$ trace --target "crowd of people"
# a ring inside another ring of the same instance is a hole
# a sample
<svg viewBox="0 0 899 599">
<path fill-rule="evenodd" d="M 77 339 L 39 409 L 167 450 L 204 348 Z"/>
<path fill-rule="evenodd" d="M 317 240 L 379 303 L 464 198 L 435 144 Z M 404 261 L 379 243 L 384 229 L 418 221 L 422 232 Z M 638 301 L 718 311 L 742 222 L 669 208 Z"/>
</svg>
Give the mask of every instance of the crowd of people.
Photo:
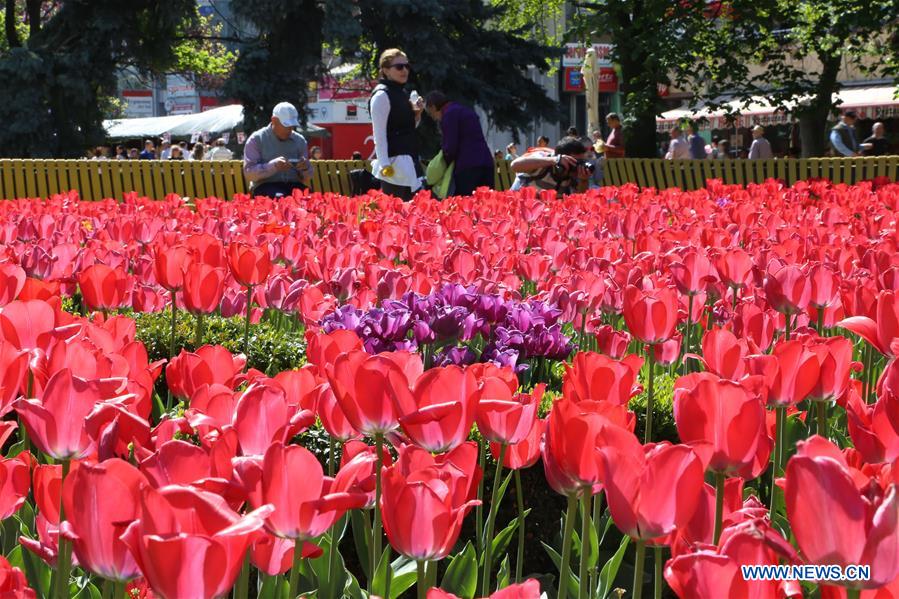
<svg viewBox="0 0 899 599">
<path fill-rule="evenodd" d="M 196 142 L 192 146 L 186 141 L 174 143 L 167 140 L 156 141 L 152 139 L 145 140 L 143 150 L 135 147 L 129 148 L 122 144 L 116 145 L 113 154 L 109 146 L 98 146 L 89 153 L 88 157 L 93 160 L 191 160 L 233 160 L 233 152 L 228 148 L 225 138 L 219 138 L 210 143 Z"/>
</svg>

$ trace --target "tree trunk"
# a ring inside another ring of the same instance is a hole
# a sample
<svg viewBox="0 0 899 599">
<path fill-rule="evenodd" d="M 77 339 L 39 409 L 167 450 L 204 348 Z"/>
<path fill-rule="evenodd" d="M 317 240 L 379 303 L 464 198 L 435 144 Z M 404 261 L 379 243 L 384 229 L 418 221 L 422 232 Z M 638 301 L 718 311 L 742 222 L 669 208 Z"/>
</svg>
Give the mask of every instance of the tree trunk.
<svg viewBox="0 0 899 599">
<path fill-rule="evenodd" d="M 827 125 L 833 108 L 832 95 L 840 89 L 837 80 L 842 58 L 841 54 L 827 56 L 819 56 L 823 64 L 823 69 L 815 90 L 815 97 L 807 108 L 798 113 L 800 124 L 800 135 L 803 158 L 822 156 L 826 154 L 829 148 L 829 133 Z"/>
<path fill-rule="evenodd" d="M 41 0 L 27 0 L 26 7 L 29 23 L 29 32 L 30 36 L 35 36 L 40 31 L 41 23 Z"/>
<path fill-rule="evenodd" d="M 657 81 L 646 72 L 646 61 L 639 60 L 646 52 L 641 49 L 621 48 L 620 56 L 636 57 L 638 60 L 621 59 L 621 92 L 624 97 L 626 118 L 625 140 L 626 156 L 637 158 L 658 158 L 656 135 L 656 112 L 659 101 Z"/>
<path fill-rule="evenodd" d="M 20 47 L 21 43 L 16 32 L 16 11 L 15 0 L 6 0 L 5 7 L 5 32 L 9 47 L 11 48 Z"/>
</svg>

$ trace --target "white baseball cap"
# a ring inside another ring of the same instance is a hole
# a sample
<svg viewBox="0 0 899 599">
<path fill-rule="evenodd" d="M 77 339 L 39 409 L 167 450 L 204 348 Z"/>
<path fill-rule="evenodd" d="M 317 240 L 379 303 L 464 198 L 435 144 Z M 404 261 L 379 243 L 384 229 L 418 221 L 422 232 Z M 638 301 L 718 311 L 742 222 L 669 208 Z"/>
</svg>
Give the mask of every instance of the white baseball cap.
<svg viewBox="0 0 899 599">
<path fill-rule="evenodd" d="M 298 112 L 294 105 L 288 102 L 281 102 L 274 107 L 272 116 L 277 118 L 284 127 L 295 127 L 299 126 L 298 117 Z"/>
</svg>

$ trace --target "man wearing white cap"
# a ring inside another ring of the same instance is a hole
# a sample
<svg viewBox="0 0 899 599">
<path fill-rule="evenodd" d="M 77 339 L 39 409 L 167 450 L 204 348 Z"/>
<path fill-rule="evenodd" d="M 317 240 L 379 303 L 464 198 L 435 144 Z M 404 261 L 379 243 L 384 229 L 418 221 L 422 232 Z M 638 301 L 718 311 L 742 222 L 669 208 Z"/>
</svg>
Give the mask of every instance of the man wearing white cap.
<svg viewBox="0 0 899 599">
<path fill-rule="evenodd" d="M 249 182 L 252 195 L 274 197 L 289 196 L 294 189 L 305 190 L 312 175 L 312 165 L 308 158 L 308 147 L 305 138 L 293 129 L 299 125 L 297 108 L 287 102 L 281 102 L 274 107 L 270 124 L 256 131 L 247 139 L 244 150 L 244 174 Z"/>
</svg>

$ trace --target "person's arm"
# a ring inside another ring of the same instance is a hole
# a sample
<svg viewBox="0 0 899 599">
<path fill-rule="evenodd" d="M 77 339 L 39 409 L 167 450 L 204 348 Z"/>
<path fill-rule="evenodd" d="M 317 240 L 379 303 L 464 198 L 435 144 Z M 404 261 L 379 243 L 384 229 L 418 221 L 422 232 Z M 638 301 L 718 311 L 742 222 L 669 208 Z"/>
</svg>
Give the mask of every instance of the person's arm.
<svg viewBox="0 0 899 599">
<path fill-rule="evenodd" d="M 849 157 L 853 156 L 855 153 L 846 146 L 843 142 L 842 138 L 837 130 L 832 130 L 829 137 L 831 143 L 834 147 L 841 155 Z"/>
<path fill-rule="evenodd" d="M 275 173 L 277 169 L 273 162 L 266 162 L 262 160 L 259 137 L 250 137 L 245 145 L 244 151 L 243 168 L 245 177 L 248 182 L 255 182 L 269 177 Z"/>
<path fill-rule="evenodd" d="M 304 185 L 309 186 L 313 173 L 314 166 L 309 158 L 308 144 L 303 136 L 301 136 L 300 156 L 301 162 L 297 164 L 298 175 L 301 181 Z"/>
<path fill-rule="evenodd" d="M 460 129 L 460 121 L 455 111 L 451 111 L 443 116 L 441 120 L 442 139 L 441 146 L 446 163 L 449 164 L 455 162 L 459 151 Z"/>
<path fill-rule="evenodd" d="M 748 159 L 756 159 L 760 158 L 759 153 L 759 149 L 760 144 L 758 140 L 754 140 L 751 145 L 749 150 Z"/>
<path fill-rule="evenodd" d="M 540 154 L 526 154 L 513 160 L 510 165 L 512 171 L 518 173 L 531 173 L 538 170 L 556 165 L 559 157 Z"/>
<path fill-rule="evenodd" d="M 386 126 L 390 110 L 390 102 L 386 93 L 382 90 L 376 92 L 373 96 L 371 102 L 371 115 L 375 148 L 376 159 L 382 168 L 389 163 L 389 159 L 387 145 L 387 133 Z"/>
</svg>

